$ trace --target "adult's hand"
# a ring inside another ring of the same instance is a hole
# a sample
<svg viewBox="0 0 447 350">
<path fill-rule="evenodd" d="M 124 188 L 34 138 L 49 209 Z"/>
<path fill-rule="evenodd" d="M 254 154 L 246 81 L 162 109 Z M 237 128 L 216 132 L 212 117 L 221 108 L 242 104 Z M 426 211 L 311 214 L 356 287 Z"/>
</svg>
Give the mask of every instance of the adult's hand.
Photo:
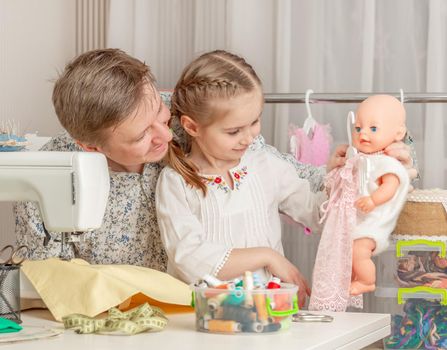
<svg viewBox="0 0 447 350">
<path fill-rule="evenodd" d="M 417 170 L 414 168 L 414 164 L 413 160 L 411 156 L 411 147 L 403 142 L 399 141 L 401 142 L 396 142 L 388 146 L 384 151 L 385 154 L 394 158 L 401 162 L 405 167 L 411 180 L 415 179 L 418 174 Z M 410 184 L 409 192 L 413 190 L 413 188 Z"/>
</svg>

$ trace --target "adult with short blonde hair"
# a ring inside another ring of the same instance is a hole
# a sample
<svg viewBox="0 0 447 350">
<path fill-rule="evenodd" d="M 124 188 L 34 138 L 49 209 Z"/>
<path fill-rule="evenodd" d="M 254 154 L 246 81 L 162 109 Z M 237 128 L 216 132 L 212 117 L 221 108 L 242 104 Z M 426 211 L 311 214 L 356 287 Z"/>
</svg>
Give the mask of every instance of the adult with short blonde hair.
<svg viewBox="0 0 447 350">
<path fill-rule="evenodd" d="M 102 227 L 86 234 L 84 242 L 69 245 L 69 256 L 82 258 L 92 263 L 111 264 L 115 263 L 140 265 L 164 271 L 167 263 L 166 255 L 161 243 L 154 207 L 154 195 L 156 180 L 162 167 L 160 162 L 166 153 L 172 136 L 167 124 L 171 116 L 159 93 L 152 73 L 147 65 L 116 48 L 86 52 L 70 62 L 55 83 L 53 94 L 53 102 L 59 121 L 67 131 L 53 139 L 42 148 L 47 151 L 94 151 L 103 153 L 107 158 L 110 171 L 110 193 Z M 60 255 L 60 244 L 54 241 L 60 237 L 60 233 L 50 232 L 52 239 L 48 246 L 43 246 L 44 229 L 36 203 L 23 202 L 15 204 L 17 241 L 21 244 L 26 244 L 31 248 L 30 259 L 41 259 Z"/>
</svg>

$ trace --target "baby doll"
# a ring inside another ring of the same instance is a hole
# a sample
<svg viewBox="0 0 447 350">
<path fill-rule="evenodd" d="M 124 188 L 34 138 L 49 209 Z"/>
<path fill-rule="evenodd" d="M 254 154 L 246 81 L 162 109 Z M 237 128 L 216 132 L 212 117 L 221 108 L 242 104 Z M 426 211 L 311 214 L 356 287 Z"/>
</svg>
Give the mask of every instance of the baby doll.
<svg viewBox="0 0 447 350">
<path fill-rule="evenodd" d="M 353 144 L 358 152 L 352 151 L 344 166 L 333 170 L 326 176 L 325 183 L 330 193 L 328 201 L 322 206 L 325 222 L 317 253 L 313 275 L 312 291 L 308 310 L 345 311 L 348 306 L 362 308 L 363 300 L 360 294 L 375 289 L 375 267 L 371 259 L 372 253 L 377 254 L 384 250 L 388 243 L 388 237 L 395 225 L 400 211 L 404 203 L 409 183 L 409 177 L 403 165 L 395 159 L 383 154 L 383 150 L 389 145 L 402 139 L 405 133 L 405 111 L 399 101 L 393 97 L 384 95 L 376 95 L 365 100 L 359 106 L 355 123 L 352 133 Z"/>
<path fill-rule="evenodd" d="M 402 104 L 394 97 L 387 95 L 374 95 L 363 101 L 358 107 L 354 127 L 352 131 L 352 139 L 353 145 L 359 152 L 360 162 L 364 157 L 370 165 L 365 169 L 359 169 L 368 180 L 367 183 L 366 194 L 357 199 L 354 204 L 357 209 L 356 223 L 351 236 L 353 240 L 352 263 L 352 280 L 350 288 L 350 295 L 357 295 L 375 290 L 375 266 L 371 257 L 382 252 L 387 248 L 389 236 L 395 227 L 399 214 L 405 201 L 409 183 L 408 174 L 402 164 L 395 159 L 383 154 L 383 150 L 389 145 L 403 139 L 406 133 L 405 120 L 405 110 Z M 360 172 L 358 177 L 363 177 Z"/>
</svg>

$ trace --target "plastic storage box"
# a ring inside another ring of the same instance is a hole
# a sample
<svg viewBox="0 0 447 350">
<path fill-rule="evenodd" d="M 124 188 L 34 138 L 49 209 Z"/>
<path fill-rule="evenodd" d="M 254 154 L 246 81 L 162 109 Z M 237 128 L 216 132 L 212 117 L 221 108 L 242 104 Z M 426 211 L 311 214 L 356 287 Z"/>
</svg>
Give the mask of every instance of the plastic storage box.
<svg viewBox="0 0 447 350">
<path fill-rule="evenodd" d="M 388 250 L 377 257 L 377 285 L 375 293 L 378 298 L 377 303 L 378 312 L 392 313 L 392 332 L 390 337 L 384 339 L 384 349 L 447 349 L 447 288 L 447 273 L 446 242 L 429 236 L 429 239 L 398 239 Z"/>
<path fill-rule="evenodd" d="M 406 287 L 425 286 L 435 288 L 447 288 L 447 270 L 446 245 L 444 241 L 419 240 L 408 241 L 398 241 L 396 245 L 396 255 L 397 261 L 396 266 L 395 281 L 399 287 Z"/>
<path fill-rule="evenodd" d="M 447 288 L 447 270 L 446 243 L 443 241 L 435 241 L 418 239 L 416 240 L 399 240 L 386 251 L 377 257 L 377 287 L 376 296 L 383 297 L 397 297 L 396 292 L 391 292 L 397 288 L 408 287 L 425 286 L 435 288 Z"/>
<path fill-rule="evenodd" d="M 384 349 L 447 349 L 447 290 L 427 287 L 414 287 L 412 288 L 399 288 L 396 301 L 400 308 L 399 312 L 392 315 L 392 324 L 391 335 L 384 339 Z"/>
<path fill-rule="evenodd" d="M 191 286 L 194 292 L 193 298 L 196 316 L 196 328 L 198 331 L 214 333 L 260 333 L 275 332 L 288 329 L 292 320 L 292 315 L 298 312 L 297 286 L 291 284 L 281 283 L 281 288 L 277 289 L 258 289 L 248 290 L 237 287 L 234 289 L 225 289 Z"/>
</svg>

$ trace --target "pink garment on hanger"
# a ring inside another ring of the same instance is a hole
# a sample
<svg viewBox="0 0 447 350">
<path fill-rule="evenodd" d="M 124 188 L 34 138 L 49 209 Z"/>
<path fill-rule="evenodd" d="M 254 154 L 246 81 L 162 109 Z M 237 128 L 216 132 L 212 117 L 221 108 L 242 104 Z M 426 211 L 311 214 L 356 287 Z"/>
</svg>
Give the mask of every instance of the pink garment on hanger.
<svg viewBox="0 0 447 350">
<path fill-rule="evenodd" d="M 313 274 L 312 291 L 308 310 L 345 311 L 348 306 L 363 308 L 363 296 L 350 296 L 349 291 L 351 282 L 352 266 L 352 241 L 351 234 L 356 223 L 356 209 L 354 205 L 358 191 L 356 165 L 360 156 L 348 159 L 345 166 L 333 170 L 326 176 L 326 184 L 331 190 L 329 200 L 322 204 L 324 215 L 322 220 L 326 219 L 318 249 Z"/>
<path fill-rule="evenodd" d="M 291 126 L 289 133 L 289 137 L 294 136 L 295 138 L 296 147 L 291 147 L 296 150 L 292 153 L 297 160 L 303 163 L 310 164 L 317 166 L 325 165 L 329 158 L 330 150 L 332 139 L 330 132 L 330 126 L 317 123 L 314 127 L 312 136 L 307 135 L 303 129 Z"/>
</svg>

